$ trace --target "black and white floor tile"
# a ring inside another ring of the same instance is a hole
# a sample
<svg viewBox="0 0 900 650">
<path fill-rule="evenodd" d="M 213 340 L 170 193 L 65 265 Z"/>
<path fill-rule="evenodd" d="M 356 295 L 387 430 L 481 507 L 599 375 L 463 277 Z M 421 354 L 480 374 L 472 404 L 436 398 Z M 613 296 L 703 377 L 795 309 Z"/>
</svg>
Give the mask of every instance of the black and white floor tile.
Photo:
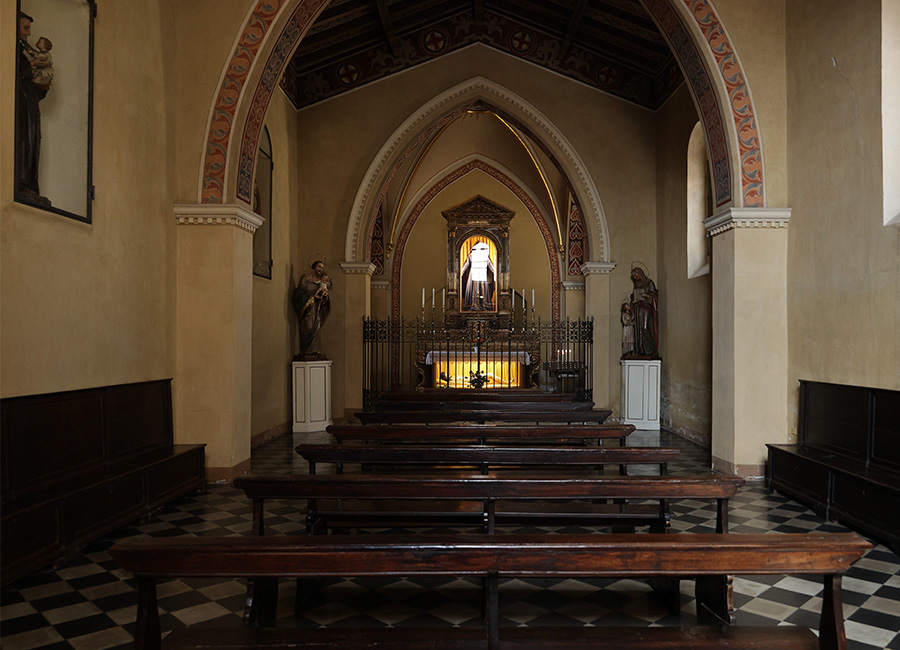
<svg viewBox="0 0 900 650">
<path fill-rule="evenodd" d="M 173 502 L 152 520 L 124 528 L 88 547 L 83 555 L 67 566 L 36 572 L 0 592 L 0 645 L 5 650 L 59 649 L 96 650 L 131 647 L 137 601 L 134 582 L 106 552 L 115 540 L 132 535 L 169 536 L 183 535 L 212 536 L 249 534 L 252 507 L 242 493 L 229 485 L 211 485 L 207 492 Z M 284 580 L 280 586 L 279 625 L 299 627 L 436 626 L 479 626 L 482 597 L 479 582 L 463 579 L 388 579 L 374 580 L 345 579 L 328 581 L 296 611 L 294 584 Z M 512 626 L 690 625 L 694 620 L 692 584 L 682 581 L 682 611 L 677 615 L 642 582 L 630 580 L 517 580 L 505 581 L 501 587 L 502 625 Z M 900 650 L 900 558 L 878 544 L 851 568 L 843 583 L 843 600 L 850 650 Z M 822 585 L 803 576 L 734 577 L 734 589 L 738 624 L 817 626 Z M 189 625 L 240 626 L 246 586 L 239 580 L 174 580 L 159 586 L 163 630 Z M 730 503 L 730 523 L 732 532 L 843 530 L 840 525 L 824 522 L 806 507 L 751 482 Z M 252 465 L 254 473 L 306 472 L 306 463 L 292 451 L 296 443 L 328 441 L 326 433 L 285 435 L 253 451 Z M 708 472 L 709 452 L 668 432 L 643 432 L 634 435 L 628 444 L 681 446 L 680 458 L 668 466 L 670 475 Z M 714 529 L 715 506 L 698 500 L 673 503 L 672 528 L 682 532 L 707 532 Z M 268 528 L 272 533 L 302 533 L 303 523 L 296 502 L 267 506 Z"/>
</svg>

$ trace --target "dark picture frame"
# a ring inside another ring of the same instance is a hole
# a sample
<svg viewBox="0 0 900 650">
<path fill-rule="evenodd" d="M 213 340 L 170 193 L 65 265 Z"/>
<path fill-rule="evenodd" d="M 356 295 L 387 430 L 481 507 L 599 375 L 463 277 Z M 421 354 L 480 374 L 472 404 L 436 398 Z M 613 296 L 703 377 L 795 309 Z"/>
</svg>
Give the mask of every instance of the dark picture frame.
<svg viewBox="0 0 900 650">
<path fill-rule="evenodd" d="M 94 42 L 95 0 L 17 0 L 17 18 L 15 22 L 16 74 L 13 80 L 16 100 L 15 127 L 15 202 L 91 224 L 94 193 L 92 173 Z"/>
</svg>

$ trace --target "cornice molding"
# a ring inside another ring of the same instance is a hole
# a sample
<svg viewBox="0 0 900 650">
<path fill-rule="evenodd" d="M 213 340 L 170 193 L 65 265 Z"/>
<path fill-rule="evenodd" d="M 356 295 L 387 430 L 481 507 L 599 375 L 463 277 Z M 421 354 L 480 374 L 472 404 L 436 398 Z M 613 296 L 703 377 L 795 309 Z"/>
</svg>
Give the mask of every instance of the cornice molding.
<svg viewBox="0 0 900 650">
<path fill-rule="evenodd" d="M 387 291 L 390 287 L 390 280 L 372 280 L 370 284 L 371 289 L 376 290 L 382 290 Z"/>
<path fill-rule="evenodd" d="M 565 291 L 585 291 L 585 283 L 582 281 L 563 281 L 562 285 Z"/>
<path fill-rule="evenodd" d="M 253 233 L 264 223 L 264 219 L 241 204 L 176 204 L 173 208 L 177 224 L 181 226 L 233 226 Z"/>
<path fill-rule="evenodd" d="M 582 274 L 586 276 L 593 275 L 609 275 L 616 267 L 618 263 L 612 262 L 586 262 L 581 266 Z"/>
<path fill-rule="evenodd" d="M 715 236 L 734 229 L 784 229 L 788 227 L 791 214 L 791 208 L 729 208 L 704 220 L 703 224 L 710 236 Z"/>
<path fill-rule="evenodd" d="M 369 262 L 342 261 L 339 264 L 344 273 L 349 275 L 353 274 L 366 275 L 371 276 L 375 273 L 376 267 L 373 263 Z"/>
</svg>

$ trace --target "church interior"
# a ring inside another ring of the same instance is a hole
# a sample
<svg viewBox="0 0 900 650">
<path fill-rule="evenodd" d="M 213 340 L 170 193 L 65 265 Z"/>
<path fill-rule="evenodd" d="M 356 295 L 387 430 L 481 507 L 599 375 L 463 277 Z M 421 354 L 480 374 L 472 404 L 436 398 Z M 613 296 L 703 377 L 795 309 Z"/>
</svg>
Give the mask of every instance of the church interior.
<svg viewBox="0 0 900 650">
<path fill-rule="evenodd" d="M 843 576 L 843 626 L 850 649 L 900 648 L 900 532 L 891 499 L 900 495 L 900 14 L 899 0 L 800 3 L 778 0 L 234 0 L 228 2 L 3 0 L 0 32 L 19 36 L 0 56 L 6 90 L 0 99 L 0 370 L 3 567 L 0 645 L 11 650 L 133 647 L 139 603 L 137 582 L 109 550 L 128 539 L 250 536 L 258 523 L 253 501 L 232 482 L 252 475 L 313 475 L 294 447 L 335 443 L 326 425 L 349 426 L 388 393 L 518 395 L 533 408 L 565 395 L 607 414 L 601 427 L 631 427 L 622 446 L 678 449 L 665 471 L 643 464 L 627 474 L 739 476 L 743 484 L 730 500 L 730 533 L 858 533 L 873 545 Z M 280 580 L 276 596 L 278 625 L 307 629 L 478 627 L 483 598 L 478 578 L 330 579 L 301 611 L 290 580 Z M 642 580 L 512 578 L 499 587 L 500 637 L 511 628 L 685 625 L 702 617 L 700 595 L 682 579 L 679 616 Z M 737 575 L 732 586 L 737 625 L 818 627 L 824 595 L 816 576 Z M 158 585 L 161 628 L 240 628 L 247 591 L 243 579 L 188 577 Z M 715 502 L 671 499 L 671 533 L 721 533 Z M 52 77 L 35 100 L 22 96 L 21 62 L 41 36 L 53 41 Z M 309 523 L 295 501 L 276 498 L 269 506 L 268 536 L 299 535 Z M 38 130 L 34 183 L 21 186 L 24 121 Z M 589 526 L 517 525 L 510 534 L 595 532 Z M 631 386 L 631 367 L 653 374 L 652 385 Z"/>
</svg>

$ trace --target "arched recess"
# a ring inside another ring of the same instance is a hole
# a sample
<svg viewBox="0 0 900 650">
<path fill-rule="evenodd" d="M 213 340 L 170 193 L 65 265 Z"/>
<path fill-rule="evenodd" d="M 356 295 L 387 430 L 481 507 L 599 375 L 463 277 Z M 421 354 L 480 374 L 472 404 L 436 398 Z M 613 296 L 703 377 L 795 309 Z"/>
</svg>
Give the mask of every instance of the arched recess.
<svg viewBox="0 0 900 650">
<path fill-rule="evenodd" d="M 668 41 L 690 85 L 706 135 L 715 177 L 717 207 L 765 207 L 764 156 L 750 91 L 732 43 L 709 0 L 640 0 Z M 198 196 L 200 203 L 224 203 L 238 199 L 248 204 L 258 140 L 271 95 L 300 39 L 330 0 L 255 0 L 222 74 L 211 108 L 204 144 Z M 362 227 L 372 209 L 370 192 L 386 161 L 394 157 L 398 143 L 434 116 L 436 110 L 460 99 L 462 94 L 476 95 L 475 89 L 506 106 L 536 128 L 547 144 L 560 149 L 557 153 L 574 152 L 535 110 L 508 92 L 480 78 L 453 88 L 404 124 L 379 153 L 360 188 L 348 226 L 345 259 L 360 261 Z M 578 160 L 563 156 L 559 159 L 572 167 L 565 172 L 580 185 L 577 194 L 587 219 L 598 236 L 592 249 L 592 261 L 609 261 L 608 234 L 599 198 Z M 740 189 L 735 192 L 734 179 L 739 178 Z"/>
<path fill-rule="evenodd" d="M 480 170 L 506 187 L 525 205 L 538 227 L 545 243 L 551 272 L 551 317 L 555 320 L 560 320 L 561 308 L 561 266 L 552 231 L 537 200 L 513 175 L 493 161 L 489 163 L 477 157 L 473 157 L 449 171 L 442 172 L 426 185 L 427 189 L 418 196 L 399 229 L 395 253 L 392 257 L 391 270 L 391 318 L 399 321 L 401 313 L 400 291 L 403 257 L 408 239 L 417 220 L 428 204 L 446 188 L 473 171 Z"/>
<path fill-rule="evenodd" d="M 434 133 L 461 114 L 476 101 L 481 101 L 500 112 L 517 127 L 529 135 L 559 167 L 562 174 L 567 178 L 580 205 L 586 222 L 590 224 L 590 249 L 594 261 L 610 261 L 608 227 L 599 194 L 583 162 L 575 149 L 556 126 L 530 103 L 503 87 L 482 77 L 475 77 L 452 88 L 434 98 L 409 117 L 388 139 L 372 162 L 358 190 L 348 222 L 345 244 L 345 257 L 349 260 L 366 260 L 368 239 L 372 219 L 379 209 L 388 184 L 410 154 Z"/>
</svg>

